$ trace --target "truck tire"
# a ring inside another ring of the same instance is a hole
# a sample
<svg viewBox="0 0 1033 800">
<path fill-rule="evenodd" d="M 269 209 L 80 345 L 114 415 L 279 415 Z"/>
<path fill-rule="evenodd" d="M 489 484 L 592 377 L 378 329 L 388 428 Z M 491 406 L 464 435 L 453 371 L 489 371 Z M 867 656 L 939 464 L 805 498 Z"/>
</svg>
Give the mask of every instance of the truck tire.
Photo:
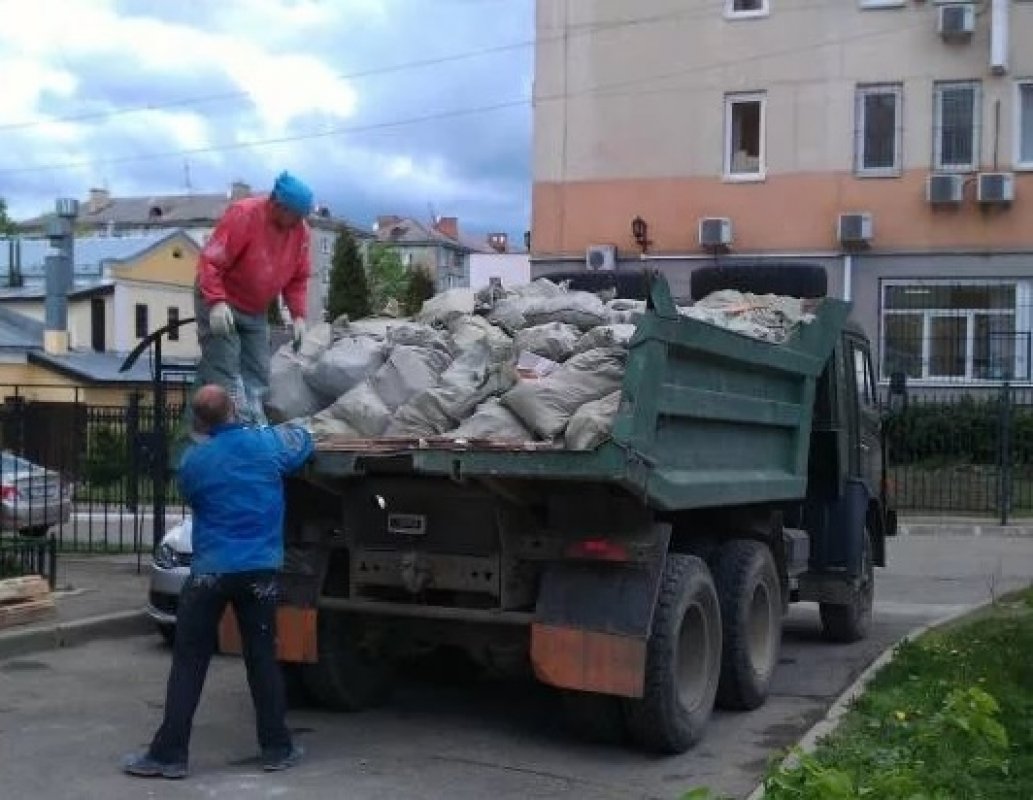
<svg viewBox="0 0 1033 800">
<path fill-rule="evenodd" d="M 862 552 L 861 582 L 854 593 L 852 601 L 847 604 L 819 603 L 819 612 L 824 635 L 828 640 L 841 643 L 852 643 L 866 638 L 869 633 L 872 619 L 874 599 L 874 565 L 872 540 L 869 532 L 866 528 Z"/>
<path fill-rule="evenodd" d="M 716 291 L 730 289 L 757 294 L 777 294 L 805 298 L 820 298 L 826 296 L 828 289 L 828 278 L 824 267 L 809 264 L 787 263 L 781 264 L 765 263 L 754 265 L 734 265 L 698 268 L 691 273 L 691 296 L 693 300 L 698 300 Z"/>
<path fill-rule="evenodd" d="M 665 566 L 648 643 L 644 695 L 641 700 L 624 700 L 625 715 L 631 737 L 639 746 L 652 751 L 668 754 L 683 753 L 701 739 L 713 708 L 720 674 L 722 640 L 720 610 L 717 593 L 707 565 L 699 557 L 669 553 Z"/>
<path fill-rule="evenodd" d="M 779 657 L 782 628 L 782 610 L 781 583 L 770 549 L 759 541 L 741 539 L 728 542 L 721 547 L 712 563 L 714 578 L 721 607 L 723 640 L 721 673 L 716 703 L 722 708 L 751 711 L 764 703 Z"/>
<path fill-rule="evenodd" d="M 628 732 L 621 700 L 617 697 L 588 692 L 565 690 L 561 696 L 562 708 L 565 723 L 569 731 L 581 740 L 597 744 L 619 745 L 627 740 Z"/>
<path fill-rule="evenodd" d="M 393 686 L 393 666 L 385 660 L 357 646 L 356 626 L 362 624 L 345 614 L 321 610 L 318 614 L 318 663 L 304 665 L 302 673 L 305 686 L 311 696 L 322 706 L 337 711 L 358 711 L 383 705 L 389 699 Z"/>
</svg>

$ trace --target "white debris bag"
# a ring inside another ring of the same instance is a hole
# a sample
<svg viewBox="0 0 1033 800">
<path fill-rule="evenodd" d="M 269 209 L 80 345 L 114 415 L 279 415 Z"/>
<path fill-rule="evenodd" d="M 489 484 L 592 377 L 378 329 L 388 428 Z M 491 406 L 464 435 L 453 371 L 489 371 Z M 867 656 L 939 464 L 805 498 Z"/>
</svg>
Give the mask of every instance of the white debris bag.
<svg viewBox="0 0 1033 800">
<path fill-rule="evenodd" d="M 322 400 L 309 386 L 304 379 L 304 369 L 310 364 L 309 360 L 294 352 L 292 344 L 285 344 L 275 352 L 270 361 L 269 393 L 265 400 L 267 415 L 276 421 L 285 421 L 300 417 L 306 417 L 320 410 L 325 404 Z"/>
<path fill-rule="evenodd" d="M 636 330 L 636 326 L 628 324 L 614 324 L 599 326 L 589 331 L 580 337 L 575 347 L 575 353 L 582 353 L 592 349 L 614 347 L 627 348 Z"/>
<path fill-rule="evenodd" d="M 318 359 L 306 365 L 303 371 L 304 377 L 310 388 L 323 398 L 325 403 L 343 395 L 382 366 L 386 356 L 386 349 L 383 344 L 370 337 L 358 336 L 346 336 L 324 351 Z"/>
<path fill-rule="evenodd" d="M 386 362 L 370 379 L 371 385 L 385 406 L 392 412 L 399 408 L 415 395 L 437 385 L 441 374 L 450 364 L 450 356 L 437 349 L 404 345 L 394 347 Z"/>
<path fill-rule="evenodd" d="M 345 422 L 364 437 L 376 437 L 382 435 L 390 422 L 392 411 L 384 403 L 371 384 L 371 380 L 367 379 L 341 397 L 317 416 L 323 419 L 328 418 Z"/>
<path fill-rule="evenodd" d="M 446 325 L 455 318 L 473 314 L 475 309 L 475 293 L 468 289 L 453 289 L 438 294 L 424 302 L 415 321 L 429 325 L 442 324 Z"/>
<path fill-rule="evenodd" d="M 333 438 L 337 439 L 342 438 L 350 439 L 361 438 L 361 433 L 346 421 L 332 417 L 328 412 L 324 411 L 319 413 L 308 419 L 301 422 L 310 432 L 317 439 Z"/>
<path fill-rule="evenodd" d="M 525 378 L 542 378 L 554 372 L 560 367 L 560 363 L 525 351 L 520 352 L 516 365 L 516 370 L 519 376 Z"/>
<path fill-rule="evenodd" d="M 517 416 L 503 405 L 498 398 L 490 398 L 476 408 L 475 412 L 456 428 L 446 433 L 448 438 L 471 440 L 487 439 L 495 441 L 529 442 L 534 441 L 534 437 Z"/>
<path fill-rule="evenodd" d="M 618 390 L 598 400 L 584 404 L 573 414 L 564 433 L 565 446 L 572 450 L 593 450 L 610 438 L 614 420 L 619 410 L 622 392 Z"/>
<path fill-rule="evenodd" d="M 513 340 L 515 349 L 519 352 L 524 351 L 558 362 L 562 362 L 568 359 L 573 353 L 581 335 L 577 328 L 568 324 L 555 322 L 531 327 L 518 331 Z"/>
<path fill-rule="evenodd" d="M 576 410 L 586 403 L 599 399 L 621 388 L 627 351 L 619 348 L 601 348 L 576 355 L 553 373 L 541 379 L 522 380 L 502 397 L 502 402 L 519 417 L 522 422 L 542 439 L 553 440 L 562 433 Z"/>
<path fill-rule="evenodd" d="M 804 301 L 799 298 L 779 295 L 758 295 L 730 290 L 721 290 L 711 294 L 689 307 L 678 309 L 682 315 L 724 328 L 750 337 L 776 344 L 784 343 L 800 324 L 809 324 L 815 317 L 804 310 Z"/>
</svg>

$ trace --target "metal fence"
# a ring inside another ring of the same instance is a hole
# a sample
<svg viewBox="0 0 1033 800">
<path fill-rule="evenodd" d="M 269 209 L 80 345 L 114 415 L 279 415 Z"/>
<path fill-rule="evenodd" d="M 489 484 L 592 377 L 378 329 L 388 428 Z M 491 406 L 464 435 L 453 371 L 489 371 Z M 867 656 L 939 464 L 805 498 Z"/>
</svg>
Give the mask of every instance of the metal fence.
<svg viewBox="0 0 1033 800">
<path fill-rule="evenodd" d="M 996 516 L 1004 525 L 1011 517 L 1033 515 L 1033 389 L 1005 384 L 995 387 L 946 390 L 911 389 L 905 409 L 889 418 L 885 426 L 888 482 L 897 507 L 903 511 L 914 513 Z"/>
</svg>

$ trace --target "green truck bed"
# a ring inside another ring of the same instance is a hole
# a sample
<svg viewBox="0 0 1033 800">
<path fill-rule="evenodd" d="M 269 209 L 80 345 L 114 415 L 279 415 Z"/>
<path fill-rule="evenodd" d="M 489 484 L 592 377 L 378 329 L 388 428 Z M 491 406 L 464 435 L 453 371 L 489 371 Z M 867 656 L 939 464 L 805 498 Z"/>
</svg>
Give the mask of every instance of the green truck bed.
<svg viewBox="0 0 1033 800">
<path fill-rule="evenodd" d="M 666 283 L 658 278 L 653 284 L 647 310 L 630 345 L 621 405 L 610 441 L 589 452 L 568 451 L 549 445 L 507 445 L 471 442 L 363 440 L 321 442 L 310 470 L 322 479 L 358 477 L 370 470 L 469 478 L 526 479 L 614 483 L 623 486 L 660 510 L 678 510 L 803 498 L 806 490 L 808 452 L 816 381 L 838 341 L 849 312 L 849 304 L 831 299 L 816 301 L 814 322 L 800 326 L 786 344 L 773 345 L 679 315 Z"/>
</svg>

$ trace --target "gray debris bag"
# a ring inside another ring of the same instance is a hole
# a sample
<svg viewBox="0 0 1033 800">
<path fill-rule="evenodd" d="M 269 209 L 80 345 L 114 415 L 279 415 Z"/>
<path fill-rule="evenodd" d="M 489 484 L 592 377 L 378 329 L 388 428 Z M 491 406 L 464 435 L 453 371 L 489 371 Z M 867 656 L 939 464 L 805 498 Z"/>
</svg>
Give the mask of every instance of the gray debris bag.
<svg viewBox="0 0 1033 800">
<path fill-rule="evenodd" d="M 311 362 L 299 354 L 294 353 L 292 344 L 285 344 L 273 354 L 270 364 L 270 391 L 265 401 L 267 414 L 271 420 L 279 422 L 301 417 L 306 417 L 318 411 L 324 404 L 303 378 L 304 370 Z"/>
<path fill-rule="evenodd" d="M 354 336 L 346 336 L 335 343 L 316 360 L 306 365 L 303 371 L 306 382 L 327 403 L 344 394 L 382 366 L 386 357 L 385 345 L 370 337 Z"/>
<path fill-rule="evenodd" d="M 390 422 L 392 412 L 383 402 L 372 385 L 369 378 L 342 396 L 329 407 L 318 415 L 322 419 L 332 419 L 345 422 L 364 437 L 376 437 L 382 435 Z"/>
<path fill-rule="evenodd" d="M 386 337 L 387 343 L 393 347 L 402 346 L 407 346 L 432 349 L 438 350 L 447 357 L 451 357 L 453 348 L 447 333 L 427 325 L 409 322 L 402 322 L 389 327 Z"/>
<path fill-rule="evenodd" d="M 337 327 L 346 335 L 368 336 L 384 342 L 390 329 L 400 324 L 397 319 L 382 317 L 371 317 L 358 320 L 348 321 L 346 325 Z"/>
<path fill-rule="evenodd" d="M 387 436 L 433 436 L 442 434 L 456 426 L 471 414 L 477 406 L 489 397 L 503 393 L 514 384 L 516 377 L 511 364 L 504 362 L 491 362 L 488 345 L 482 342 L 461 355 L 442 375 L 440 385 L 418 394 L 396 411 L 386 432 Z"/>
<path fill-rule="evenodd" d="M 606 306 L 598 296 L 591 293 L 574 291 L 551 297 L 531 298 L 526 301 L 522 314 L 528 325 L 532 326 L 555 322 L 567 323 L 585 331 L 597 326 L 607 323 L 609 319 Z"/>
<path fill-rule="evenodd" d="M 441 373 L 447 369 L 451 361 L 448 355 L 437 349 L 405 345 L 401 345 L 394 348 L 386 362 L 370 379 L 371 385 L 386 407 L 393 412 L 402 406 L 415 395 L 433 387 L 439 383 Z"/>
<path fill-rule="evenodd" d="M 449 331 L 456 351 L 462 352 L 472 348 L 482 341 L 490 348 L 490 361 L 503 361 L 513 359 L 515 351 L 513 339 L 500 328 L 492 324 L 482 317 L 471 315 L 457 318 L 449 324 Z"/>
<path fill-rule="evenodd" d="M 596 327 L 580 337 L 574 349 L 575 354 L 598 348 L 613 347 L 627 348 L 636 329 L 636 325 L 622 324 L 614 324 Z"/>
<path fill-rule="evenodd" d="M 361 438 L 361 434 L 352 426 L 343 420 L 336 419 L 327 412 L 320 412 L 312 417 L 301 421 L 302 425 L 307 428 L 316 439 L 337 438 L 346 438 L 350 439 Z"/>
<path fill-rule="evenodd" d="M 567 292 L 565 284 L 561 285 L 546 278 L 540 278 L 530 283 L 512 287 L 509 291 L 511 294 L 522 297 L 553 297 L 562 295 Z"/>
<path fill-rule="evenodd" d="M 436 295 L 424 302 L 420 311 L 416 316 L 416 321 L 424 324 L 433 325 L 437 324 L 446 325 L 456 317 L 473 314 L 475 306 L 475 295 L 473 291 L 468 289 L 452 289 Z"/>
<path fill-rule="evenodd" d="M 777 295 L 758 295 L 730 290 L 722 290 L 711 294 L 689 307 L 679 309 L 680 314 L 754 338 L 776 344 L 784 343 L 798 326 L 812 322 L 815 317 L 804 310 L 804 302 L 799 298 Z"/>
<path fill-rule="evenodd" d="M 328 323 L 323 322 L 314 325 L 306 331 L 297 353 L 298 356 L 307 361 L 315 360 L 333 343 L 334 333 L 333 327 Z"/>
<path fill-rule="evenodd" d="M 449 438 L 470 440 L 483 439 L 496 441 L 533 442 L 535 438 L 515 414 L 501 404 L 498 398 L 490 398 L 475 409 L 474 413 L 456 428 L 446 433 Z"/>
<path fill-rule="evenodd" d="M 557 362 L 566 361 L 573 353 L 580 337 L 580 331 L 572 325 L 557 322 L 526 328 L 518 332 L 514 338 L 514 346 L 517 352 L 527 351 Z"/>
<path fill-rule="evenodd" d="M 572 416 L 564 434 L 566 448 L 573 450 L 593 450 L 610 438 L 614 420 L 619 410 L 622 392 L 618 390 L 598 400 L 584 404 Z"/>
<path fill-rule="evenodd" d="M 552 440 L 561 434 L 576 410 L 586 403 L 599 399 L 621 388 L 627 351 L 619 348 L 600 348 L 576 355 L 547 377 L 539 379 L 522 380 L 502 397 L 502 402 L 520 418 L 523 423 L 543 439 Z"/>
<path fill-rule="evenodd" d="M 606 303 L 608 322 L 612 324 L 637 324 L 644 315 L 646 310 L 646 301 L 617 298 Z"/>
</svg>

